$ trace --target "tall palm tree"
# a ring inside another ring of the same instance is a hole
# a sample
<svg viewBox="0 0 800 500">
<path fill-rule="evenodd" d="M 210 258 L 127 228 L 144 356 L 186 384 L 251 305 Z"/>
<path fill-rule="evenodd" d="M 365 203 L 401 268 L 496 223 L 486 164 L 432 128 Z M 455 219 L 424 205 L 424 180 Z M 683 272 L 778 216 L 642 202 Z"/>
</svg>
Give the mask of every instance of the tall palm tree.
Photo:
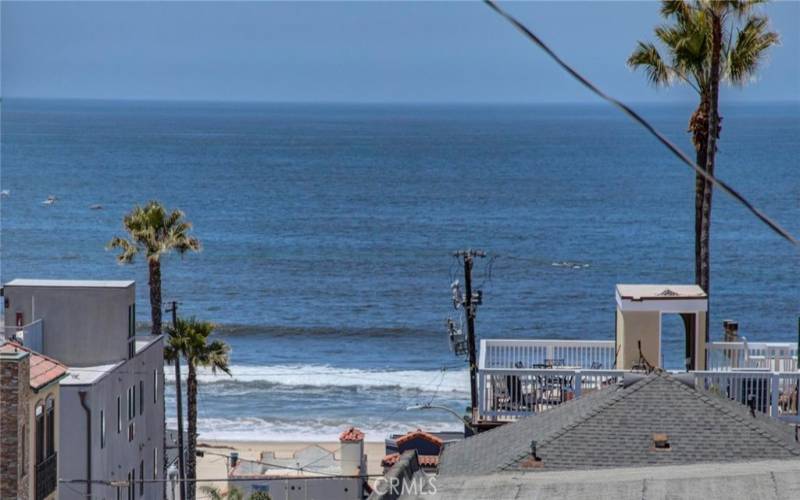
<svg viewBox="0 0 800 500">
<path fill-rule="evenodd" d="M 189 234 L 192 224 L 186 220 L 183 212 L 179 210 L 168 211 L 162 204 L 156 201 L 150 201 L 144 207 L 136 205 L 123 219 L 123 227 L 128 234 L 128 238 L 115 237 L 108 243 L 108 249 L 118 249 L 122 252 L 116 257 L 120 264 L 130 264 L 141 251 L 148 260 L 150 301 L 152 326 L 150 331 L 154 335 L 160 335 L 162 327 L 161 258 L 174 250 L 182 255 L 189 251 L 199 251 L 201 247 L 199 240 Z"/>
<path fill-rule="evenodd" d="M 187 433 L 188 441 L 186 455 L 187 496 L 188 500 L 194 500 L 196 493 L 195 483 L 196 475 L 197 412 L 197 367 L 211 368 L 212 373 L 216 374 L 218 370 L 230 375 L 229 362 L 229 347 L 226 343 L 216 340 L 209 342 L 209 338 L 214 331 L 215 325 L 209 322 L 201 321 L 192 317 L 187 319 L 177 317 L 176 326 L 167 326 L 168 340 L 165 347 L 165 357 L 168 361 L 179 363 L 182 357 L 186 362 L 188 371 L 187 376 L 187 412 L 188 426 Z"/>
<path fill-rule="evenodd" d="M 768 48 L 778 42 L 778 35 L 768 29 L 768 18 L 753 12 L 753 6 L 760 1 L 724 0 L 663 0 L 660 13 L 670 23 L 655 28 L 655 35 L 663 47 L 663 53 L 652 43 L 640 42 L 628 61 L 630 67 L 643 69 L 651 83 L 657 86 L 668 86 L 678 83 L 687 84 L 698 93 L 699 105 L 690 118 L 689 127 L 696 152 L 696 164 L 713 175 L 717 150 L 716 143 L 721 131 L 718 100 L 720 82 L 726 81 L 737 86 L 742 86 L 754 76 Z M 712 184 L 698 174 L 695 181 L 695 281 L 706 293 L 710 292 L 710 229 L 712 194 Z"/>
</svg>

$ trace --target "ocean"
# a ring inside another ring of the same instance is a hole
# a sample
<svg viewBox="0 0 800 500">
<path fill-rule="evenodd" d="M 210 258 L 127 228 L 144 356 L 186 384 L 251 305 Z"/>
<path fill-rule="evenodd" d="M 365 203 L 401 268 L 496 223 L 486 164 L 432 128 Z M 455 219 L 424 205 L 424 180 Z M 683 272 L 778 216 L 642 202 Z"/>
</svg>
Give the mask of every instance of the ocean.
<svg viewBox="0 0 800 500">
<path fill-rule="evenodd" d="M 612 339 L 615 283 L 693 283 L 693 174 L 647 134 L 614 110 L 600 104 L 476 105 L 281 104 L 3 100 L 1 115 L 0 187 L 10 193 L 0 201 L 0 279 L 31 278 L 136 279 L 140 328 L 146 332 L 149 318 L 146 265 L 120 266 L 104 247 L 121 229 L 121 218 L 134 204 L 156 199 L 185 211 L 204 247 L 200 254 L 167 257 L 163 265 L 164 299 L 180 301 L 180 312 L 218 323 L 218 337 L 231 345 L 232 377 L 201 373 L 200 438 L 332 440 L 348 425 L 360 426 L 371 441 L 419 427 L 436 430 L 460 428 L 457 420 L 445 412 L 405 410 L 410 405 L 430 402 L 462 410 L 469 400 L 466 362 L 449 351 L 444 319 L 460 319 L 451 302 L 450 282 L 464 277 L 451 252 L 469 247 L 486 250 L 488 257 L 476 263 L 474 280 L 484 292 L 477 320 L 478 337 Z M 711 336 L 720 339 L 723 319 L 735 319 L 748 340 L 797 341 L 800 310 L 800 254 L 725 195 L 716 191 L 713 212 Z M 743 104 L 722 103 L 723 125 L 717 173 L 796 235 L 800 235 L 800 103 Z M 692 103 L 634 106 L 691 155 L 687 125 Z M 680 366 L 682 339 L 679 318 L 665 318 L 665 364 Z M 174 425 L 174 392 L 168 393 L 168 423 Z M 52 206 L 42 203 L 50 194 L 58 199 Z"/>
</svg>

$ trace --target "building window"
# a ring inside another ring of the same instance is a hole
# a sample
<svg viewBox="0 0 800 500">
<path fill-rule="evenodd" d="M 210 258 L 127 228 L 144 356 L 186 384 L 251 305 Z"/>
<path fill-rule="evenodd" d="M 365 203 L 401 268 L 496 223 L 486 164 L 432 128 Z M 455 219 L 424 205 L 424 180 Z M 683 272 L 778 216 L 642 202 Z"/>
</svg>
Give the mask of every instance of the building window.
<svg viewBox="0 0 800 500">
<path fill-rule="evenodd" d="M 53 396 L 49 396 L 46 400 L 45 416 L 46 418 L 46 457 L 50 457 L 54 455 L 55 451 L 55 444 L 54 440 L 55 436 L 55 423 L 54 406 L 55 402 Z"/>
<path fill-rule="evenodd" d="M 134 390 L 135 386 L 130 386 L 127 391 L 127 416 L 129 421 L 132 420 L 135 415 L 134 404 L 135 399 L 134 394 Z"/>
<path fill-rule="evenodd" d="M 121 396 L 117 396 L 117 430 L 118 434 L 121 433 L 122 425 L 121 401 Z"/>
<path fill-rule="evenodd" d="M 154 368 L 153 373 L 153 400 L 154 404 L 157 404 L 158 400 L 158 370 Z"/>
<path fill-rule="evenodd" d="M 135 500 L 135 470 L 131 470 L 128 474 L 127 479 L 128 486 L 127 490 L 128 496 L 128 500 Z"/>
<path fill-rule="evenodd" d="M 130 359 L 134 357 L 135 353 L 135 303 L 128 306 L 128 358 Z"/>
<path fill-rule="evenodd" d="M 144 400 L 144 384 L 143 380 L 139 380 L 139 414 L 143 416 Z"/>
<path fill-rule="evenodd" d="M 154 448 L 153 459 L 153 476 L 152 474 L 153 479 L 157 479 L 158 471 L 158 448 L 156 447 Z"/>
<path fill-rule="evenodd" d="M 140 472 L 139 476 L 140 478 L 140 482 L 139 495 L 142 496 L 144 495 L 144 460 L 140 460 Z"/>
<path fill-rule="evenodd" d="M 100 410 L 99 418 L 100 420 L 100 444 L 102 450 L 105 446 L 105 418 L 104 411 Z"/>
<path fill-rule="evenodd" d="M 129 442 L 133 441 L 133 440 L 135 436 L 135 422 L 131 421 L 128 426 L 128 440 Z"/>
<path fill-rule="evenodd" d="M 35 454 L 35 463 L 39 464 L 43 462 L 45 457 L 45 425 L 44 406 L 40 401 L 35 408 L 35 440 L 34 444 Z"/>
</svg>

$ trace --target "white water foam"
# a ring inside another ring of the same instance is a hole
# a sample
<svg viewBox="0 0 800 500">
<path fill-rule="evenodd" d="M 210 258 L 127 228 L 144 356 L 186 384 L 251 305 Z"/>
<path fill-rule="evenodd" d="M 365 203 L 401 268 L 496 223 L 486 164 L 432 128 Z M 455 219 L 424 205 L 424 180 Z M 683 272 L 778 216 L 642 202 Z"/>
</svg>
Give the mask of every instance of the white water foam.
<svg viewBox="0 0 800 500">
<path fill-rule="evenodd" d="M 228 419 L 222 418 L 198 418 L 199 441 L 208 440 L 249 441 L 291 441 L 336 442 L 341 432 L 354 425 L 364 432 L 366 441 L 375 442 L 382 441 L 392 434 L 403 433 L 422 427 L 429 431 L 462 430 L 458 422 L 452 420 L 428 422 L 416 426 L 407 422 L 392 422 L 388 421 L 372 422 L 361 422 L 355 421 L 338 425 L 333 422 L 312 420 L 291 422 L 281 421 L 272 421 L 254 417 Z M 167 427 L 176 428 L 176 419 L 167 417 Z"/>
<path fill-rule="evenodd" d="M 232 377 L 219 372 L 215 375 L 210 370 L 200 369 L 198 375 L 198 382 L 205 384 L 210 384 L 225 381 L 254 382 L 261 381 L 290 386 L 343 387 L 357 386 L 370 388 L 383 387 L 396 387 L 429 391 L 469 393 L 469 375 L 467 369 L 439 370 L 368 370 L 334 367 L 327 365 L 267 365 L 263 366 L 243 365 L 231 365 Z M 166 366 L 165 371 L 167 382 L 174 382 L 174 371 Z M 185 367 L 181 373 L 186 373 Z"/>
</svg>

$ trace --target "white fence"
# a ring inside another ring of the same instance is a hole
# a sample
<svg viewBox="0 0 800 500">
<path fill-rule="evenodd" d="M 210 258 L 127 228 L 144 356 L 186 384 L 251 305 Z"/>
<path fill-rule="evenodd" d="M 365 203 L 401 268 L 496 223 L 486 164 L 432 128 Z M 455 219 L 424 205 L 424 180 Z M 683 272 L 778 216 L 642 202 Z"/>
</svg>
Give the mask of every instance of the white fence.
<svg viewBox="0 0 800 500">
<path fill-rule="evenodd" d="M 624 374 L 623 370 L 560 369 L 556 368 L 528 369 L 515 369 L 489 368 L 479 370 L 478 377 L 479 399 L 479 416 L 485 420 L 511 420 L 541 412 L 583 395 L 617 383 Z"/>
<path fill-rule="evenodd" d="M 617 383 L 629 372 L 618 370 L 564 369 L 521 369 L 487 368 L 479 370 L 478 377 L 479 399 L 479 419 L 487 421 L 510 421 L 544 411 L 566 402 Z M 800 424 L 798 416 L 798 385 L 800 381 L 800 372 L 774 372 L 763 370 L 731 370 L 727 371 L 692 371 L 695 386 L 720 397 L 736 401 L 766 415 Z"/>
<path fill-rule="evenodd" d="M 480 350 L 479 369 L 518 369 L 559 368 L 610 369 L 615 368 L 615 358 L 614 341 L 541 340 L 482 339 L 480 343 Z"/>
<path fill-rule="evenodd" d="M 800 424 L 798 417 L 798 382 L 800 382 L 800 372 L 772 372 L 765 370 L 733 370 L 729 371 L 715 371 L 691 372 L 695 379 L 695 387 L 706 390 L 721 397 L 737 401 L 767 415 Z"/>
<path fill-rule="evenodd" d="M 777 372 L 792 372 L 797 371 L 797 343 L 749 342 L 745 340 L 740 342 L 711 342 L 707 345 L 709 364 L 708 369 L 713 371 L 720 370 L 726 370 L 742 368 L 747 369 L 765 369 Z"/>
</svg>

